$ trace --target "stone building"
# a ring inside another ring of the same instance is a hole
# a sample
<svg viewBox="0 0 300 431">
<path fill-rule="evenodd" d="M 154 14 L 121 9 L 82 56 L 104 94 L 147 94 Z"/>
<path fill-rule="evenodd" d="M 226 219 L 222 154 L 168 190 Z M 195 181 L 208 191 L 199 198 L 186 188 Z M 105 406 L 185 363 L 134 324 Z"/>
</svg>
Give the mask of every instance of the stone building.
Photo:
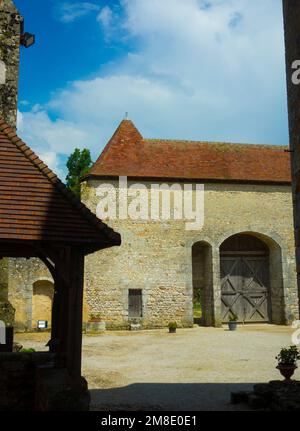
<svg viewBox="0 0 300 431">
<path fill-rule="evenodd" d="M 295 240 L 296 246 L 296 256 L 298 280 L 298 291 L 300 291 L 300 108 L 300 40 L 300 0 L 283 0 L 283 7 L 285 34 L 286 62 L 287 89 L 288 97 L 289 124 L 292 174 L 294 211 Z"/>
<path fill-rule="evenodd" d="M 13 128 L 16 125 L 17 111 L 18 85 L 19 79 L 19 66 L 20 46 L 21 30 L 23 19 L 19 14 L 12 0 L 1 0 L 0 3 L 0 105 L 1 117 L 6 119 L 6 120 Z"/>
<path fill-rule="evenodd" d="M 98 216 L 109 220 L 109 224 L 122 235 L 123 243 L 119 249 L 109 249 L 86 257 L 84 322 L 107 328 L 128 328 L 131 323 L 140 323 L 145 329 L 165 326 L 171 321 L 176 321 L 181 326 L 192 326 L 194 319 L 194 296 L 200 296 L 202 311 L 202 324 L 217 327 L 233 313 L 243 322 L 270 322 L 276 324 L 287 324 L 298 318 L 298 303 L 289 154 L 286 147 L 255 145 L 159 140 L 144 139 L 131 121 L 123 120 L 82 184 L 82 201 Z M 34 329 L 38 319 L 50 320 L 52 280 L 48 271 L 38 260 L 10 259 L 7 265 L 8 298 L 16 308 L 16 320 L 19 329 Z"/>
<path fill-rule="evenodd" d="M 155 140 L 144 139 L 131 121 L 124 119 L 82 184 L 82 198 L 84 203 L 100 217 L 108 216 L 109 224 L 122 234 L 123 242 L 120 248 L 107 250 L 89 256 L 86 261 L 84 323 L 94 322 L 95 327 L 128 328 L 133 321 L 147 328 L 164 326 L 175 319 L 180 326 L 193 325 L 195 297 L 201 302 L 203 324 L 218 326 L 234 312 L 242 322 L 256 322 L 289 323 L 298 317 L 298 295 L 297 291 L 290 169 L 290 155 L 285 147 L 256 145 Z M 1 259 L 0 264 L 0 297 L 7 297 L 16 309 L 16 325 L 19 330 L 35 329 L 37 320 L 50 320 L 53 292 L 52 276 L 42 262 L 36 259 Z M 0 14 L 0 64 L 5 85 L 0 84 L 0 112 L 14 127 L 16 111 L 20 33 L 19 16 L 11 0 L 2 0 L 4 8 Z M 11 89 L 8 104 L 4 103 L 8 85 Z M 7 48 L 6 35 L 10 33 L 12 45 Z M 13 55 L 8 58 L 5 53 L 8 48 Z"/>
<path fill-rule="evenodd" d="M 127 327 L 130 322 L 139 322 L 146 328 L 164 326 L 174 320 L 183 326 L 191 326 L 193 322 L 193 299 L 196 291 L 200 292 L 204 324 L 217 326 L 228 319 L 230 312 L 238 315 L 239 321 L 256 322 L 289 323 L 298 317 L 298 300 L 294 251 L 293 222 L 289 154 L 284 147 L 273 146 L 156 140 L 144 139 L 131 121 L 123 120 L 119 127 L 90 171 L 82 185 L 82 197 L 85 204 L 99 216 L 107 216 L 111 225 L 122 234 L 123 244 L 120 250 L 109 250 L 87 258 L 85 279 L 86 301 L 89 312 L 101 318 L 109 328 Z M 204 219 L 199 218 L 200 225 L 189 228 L 186 214 L 178 206 L 185 206 L 192 194 L 195 209 L 198 185 L 200 207 L 204 203 Z M 153 212 L 153 207 L 167 208 L 170 203 L 170 217 L 158 217 Z M 182 192 L 187 184 L 192 191 Z M 166 185 L 174 189 L 169 193 Z M 155 204 L 155 195 L 160 198 Z"/>
</svg>

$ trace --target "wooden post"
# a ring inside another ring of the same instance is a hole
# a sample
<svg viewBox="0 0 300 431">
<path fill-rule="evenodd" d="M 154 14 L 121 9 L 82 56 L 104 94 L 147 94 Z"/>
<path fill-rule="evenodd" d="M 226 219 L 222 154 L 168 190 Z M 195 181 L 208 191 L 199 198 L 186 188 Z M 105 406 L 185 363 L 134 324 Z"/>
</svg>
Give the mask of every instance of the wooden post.
<svg viewBox="0 0 300 431">
<path fill-rule="evenodd" d="M 81 373 L 82 328 L 83 296 L 84 257 L 84 255 L 76 248 L 66 247 L 61 255 L 59 260 L 56 265 L 55 284 L 55 292 L 52 311 L 52 342 L 57 343 L 58 365 L 61 367 L 67 367 L 70 374 L 74 377 L 79 377 Z"/>
<path fill-rule="evenodd" d="M 83 302 L 83 292 L 84 270 L 84 255 L 75 249 L 72 249 L 70 256 L 70 281 L 68 301 L 68 323 L 67 346 L 67 368 L 72 376 L 77 377 L 81 375 L 82 336 L 82 324 Z"/>
</svg>

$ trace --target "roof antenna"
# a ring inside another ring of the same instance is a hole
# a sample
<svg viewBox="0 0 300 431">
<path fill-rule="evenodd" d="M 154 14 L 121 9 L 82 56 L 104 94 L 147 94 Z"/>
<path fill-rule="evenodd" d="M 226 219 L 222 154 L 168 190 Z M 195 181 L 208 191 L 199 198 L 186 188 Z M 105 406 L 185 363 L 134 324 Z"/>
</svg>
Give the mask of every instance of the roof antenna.
<svg viewBox="0 0 300 431">
<path fill-rule="evenodd" d="M 125 120 L 128 120 L 128 112 L 125 112 Z"/>
</svg>

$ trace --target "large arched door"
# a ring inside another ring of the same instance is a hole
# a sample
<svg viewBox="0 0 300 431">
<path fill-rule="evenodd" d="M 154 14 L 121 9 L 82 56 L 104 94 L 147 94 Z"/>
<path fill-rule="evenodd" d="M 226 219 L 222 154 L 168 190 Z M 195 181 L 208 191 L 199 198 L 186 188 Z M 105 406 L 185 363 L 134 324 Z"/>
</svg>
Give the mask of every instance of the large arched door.
<svg viewBox="0 0 300 431">
<path fill-rule="evenodd" d="M 260 240 L 250 235 L 243 234 L 231 237 L 224 242 L 220 248 L 221 282 L 222 318 L 224 322 L 228 320 L 231 312 L 238 316 L 238 320 L 245 323 L 252 322 L 270 322 L 270 309 L 269 254 L 267 246 Z"/>
</svg>

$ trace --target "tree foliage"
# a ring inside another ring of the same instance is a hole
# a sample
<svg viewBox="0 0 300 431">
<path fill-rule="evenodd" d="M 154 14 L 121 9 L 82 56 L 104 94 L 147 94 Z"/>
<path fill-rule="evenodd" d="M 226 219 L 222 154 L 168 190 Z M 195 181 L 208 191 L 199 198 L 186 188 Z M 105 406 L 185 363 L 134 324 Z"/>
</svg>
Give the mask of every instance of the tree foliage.
<svg viewBox="0 0 300 431">
<path fill-rule="evenodd" d="M 70 155 L 66 165 L 68 169 L 68 173 L 66 179 L 66 183 L 69 188 L 80 198 L 80 182 L 84 176 L 88 171 L 91 167 L 92 163 L 90 152 L 88 149 L 79 150 L 77 147 L 71 155 Z"/>
</svg>

